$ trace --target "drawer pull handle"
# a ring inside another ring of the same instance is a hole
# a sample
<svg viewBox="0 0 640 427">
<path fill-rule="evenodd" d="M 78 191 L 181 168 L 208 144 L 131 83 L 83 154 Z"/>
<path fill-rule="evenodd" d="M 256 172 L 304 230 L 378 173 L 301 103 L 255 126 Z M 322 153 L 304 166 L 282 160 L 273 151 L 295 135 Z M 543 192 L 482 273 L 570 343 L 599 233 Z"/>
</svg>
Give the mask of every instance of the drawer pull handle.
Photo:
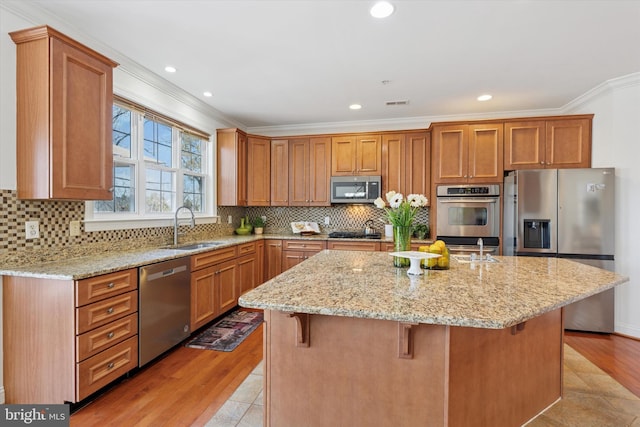
<svg viewBox="0 0 640 427">
<path fill-rule="evenodd" d="M 112 307 L 111 307 L 106 310 L 107 314 L 112 314 L 114 312 L 114 308 Z"/>
<path fill-rule="evenodd" d="M 111 362 L 107 364 L 107 368 L 108 370 L 113 369 L 115 365 L 114 362 Z"/>
<path fill-rule="evenodd" d="M 110 332 L 107 334 L 107 338 L 109 339 L 113 338 L 115 334 L 113 333 L 115 332 Z"/>
<path fill-rule="evenodd" d="M 107 286 L 108 289 L 113 289 L 115 285 L 115 283 L 114 282 L 110 282 Z"/>
</svg>

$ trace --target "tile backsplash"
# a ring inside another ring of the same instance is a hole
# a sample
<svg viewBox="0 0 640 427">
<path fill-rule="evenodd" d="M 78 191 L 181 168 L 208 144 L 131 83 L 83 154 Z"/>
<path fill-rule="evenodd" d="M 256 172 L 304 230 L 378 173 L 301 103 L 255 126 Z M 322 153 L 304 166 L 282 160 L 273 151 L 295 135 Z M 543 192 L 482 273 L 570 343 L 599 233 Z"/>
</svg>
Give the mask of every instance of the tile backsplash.
<svg viewBox="0 0 640 427">
<path fill-rule="evenodd" d="M 34 262 L 46 262 L 71 257 L 80 257 L 87 254 L 93 254 L 114 250 L 123 250 L 168 244 L 172 243 L 173 227 L 158 227 L 124 230 L 85 232 L 82 224 L 80 236 L 70 236 L 69 221 L 82 221 L 84 216 L 84 202 L 64 201 L 19 200 L 15 190 L 0 190 L 0 265 L 13 265 Z M 251 218 L 265 215 L 267 219 L 265 233 L 292 234 L 290 223 L 296 221 L 312 221 L 318 223 L 322 232 L 327 233 L 337 230 L 363 230 L 365 221 L 374 219 L 374 227 L 382 231 L 382 221 L 385 212 L 370 205 L 340 205 L 330 207 L 218 207 L 218 214 L 222 219 L 222 224 L 199 224 L 192 230 L 186 229 L 185 241 L 208 239 L 232 234 L 234 229 L 239 226 L 240 218 L 247 215 Z M 39 220 L 40 238 L 27 240 L 25 234 L 25 221 Z M 417 216 L 416 223 L 428 223 L 428 209 L 421 209 Z M 234 218 L 233 224 L 227 224 L 226 218 L 230 215 Z M 329 226 L 325 225 L 325 217 L 329 217 Z"/>
</svg>

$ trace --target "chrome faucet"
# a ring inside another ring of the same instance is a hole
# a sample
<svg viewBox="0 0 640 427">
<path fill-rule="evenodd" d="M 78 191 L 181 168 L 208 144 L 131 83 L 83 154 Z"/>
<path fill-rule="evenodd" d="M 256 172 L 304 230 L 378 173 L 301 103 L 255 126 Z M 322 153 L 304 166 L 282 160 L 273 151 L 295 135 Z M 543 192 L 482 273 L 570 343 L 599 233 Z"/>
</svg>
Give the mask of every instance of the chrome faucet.
<svg viewBox="0 0 640 427">
<path fill-rule="evenodd" d="M 190 227 L 193 228 L 195 227 L 195 217 L 193 212 L 189 207 L 185 206 L 181 206 L 176 209 L 174 216 L 174 245 L 178 245 L 178 235 L 181 233 L 178 233 L 178 229 L 180 224 L 180 220 L 178 218 L 178 214 L 181 209 L 185 209 L 189 211 L 191 216 L 190 223 Z"/>
<path fill-rule="evenodd" d="M 481 238 L 479 238 L 477 242 L 477 245 L 479 245 L 479 260 L 482 261 L 483 259 L 483 239 Z"/>
</svg>

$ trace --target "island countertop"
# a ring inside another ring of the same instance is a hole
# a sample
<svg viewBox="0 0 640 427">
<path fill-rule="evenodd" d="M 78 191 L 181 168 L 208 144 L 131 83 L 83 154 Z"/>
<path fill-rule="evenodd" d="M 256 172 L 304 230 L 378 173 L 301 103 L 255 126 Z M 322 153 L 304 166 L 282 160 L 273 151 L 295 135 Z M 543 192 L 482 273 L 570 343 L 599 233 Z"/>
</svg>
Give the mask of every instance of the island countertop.
<svg viewBox="0 0 640 427">
<path fill-rule="evenodd" d="M 484 262 L 463 263 L 452 259 L 450 270 L 424 270 L 424 275 L 408 277 L 406 268 L 395 268 L 388 253 L 325 250 L 240 297 L 239 302 L 243 307 L 290 312 L 361 318 L 391 320 L 403 322 L 497 329 L 509 327 L 611 288 L 629 280 L 625 276 L 565 259 L 540 257 L 495 257 L 499 262 L 492 263 Z"/>
</svg>

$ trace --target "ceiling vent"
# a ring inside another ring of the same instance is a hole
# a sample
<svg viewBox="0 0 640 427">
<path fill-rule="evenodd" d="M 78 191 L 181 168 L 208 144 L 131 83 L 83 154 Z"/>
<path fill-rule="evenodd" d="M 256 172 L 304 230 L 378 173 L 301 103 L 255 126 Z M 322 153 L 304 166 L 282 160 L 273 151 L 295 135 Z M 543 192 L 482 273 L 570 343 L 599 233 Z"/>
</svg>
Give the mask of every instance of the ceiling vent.
<svg viewBox="0 0 640 427">
<path fill-rule="evenodd" d="M 394 106 L 407 105 L 409 104 L 409 100 L 397 100 L 393 101 L 386 101 L 385 104 L 387 106 Z"/>
</svg>

